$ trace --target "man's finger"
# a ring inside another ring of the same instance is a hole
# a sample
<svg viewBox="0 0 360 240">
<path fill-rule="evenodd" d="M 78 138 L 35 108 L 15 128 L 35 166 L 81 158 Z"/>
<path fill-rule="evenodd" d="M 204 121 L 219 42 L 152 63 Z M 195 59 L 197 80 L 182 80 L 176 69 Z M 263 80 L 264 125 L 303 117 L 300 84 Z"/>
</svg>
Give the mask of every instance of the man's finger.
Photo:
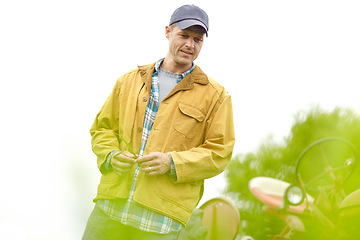
<svg viewBox="0 0 360 240">
<path fill-rule="evenodd" d="M 136 163 L 140 164 L 146 162 L 153 160 L 153 157 L 150 155 L 147 155 L 140 157 L 137 159 L 136 158 Z"/>
<path fill-rule="evenodd" d="M 148 167 L 155 164 L 155 163 L 149 160 L 149 161 L 142 162 L 138 163 L 138 166 L 141 167 Z"/>
<path fill-rule="evenodd" d="M 135 159 L 134 159 L 132 154 L 130 155 L 127 153 L 124 153 L 117 155 L 113 157 L 116 160 L 122 162 L 134 164 L 135 163 Z"/>
<path fill-rule="evenodd" d="M 129 168 L 133 166 L 133 164 L 125 162 L 118 161 L 114 161 L 112 164 L 119 168 Z"/>
<path fill-rule="evenodd" d="M 141 170 L 147 175 L 157 175 L 157 173 L 159 169 L 159 167 L 157 166 L 145 166 L 147 167 L 142 167 Z"/>
</svg>

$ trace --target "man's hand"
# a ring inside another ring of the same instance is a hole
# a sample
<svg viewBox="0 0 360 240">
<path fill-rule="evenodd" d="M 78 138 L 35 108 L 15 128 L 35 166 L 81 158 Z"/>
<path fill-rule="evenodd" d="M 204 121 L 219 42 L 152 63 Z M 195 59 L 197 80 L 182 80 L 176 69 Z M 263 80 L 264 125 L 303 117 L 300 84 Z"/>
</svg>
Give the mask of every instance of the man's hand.
<svg viewBox="0 0 360 240">
<path fill-rule="evenodd" d="M 170 158 L 167 153 L 153 152 L 145 156 L 140 157 L 136 159 L 136 163 L 138 163 L 138 166 L 142 168 L 140 169 L 147 174 L 146 175 L 154 176 L 155 175 L 160 175 L 164 174 L 169 171 L 170 167 Z"/>
<path fill-rule="evenodd" d="M 119 175 L 122 175 L 129 172 L 132 168 L 132 167 L 135 163 L 135 160 L 134 155 L 128 152 L 127 152 L 120 153 L 122 154 L 112 156 L 111 160 L 110 162 L 112 166 L 114 171 Z"/>
</svg>

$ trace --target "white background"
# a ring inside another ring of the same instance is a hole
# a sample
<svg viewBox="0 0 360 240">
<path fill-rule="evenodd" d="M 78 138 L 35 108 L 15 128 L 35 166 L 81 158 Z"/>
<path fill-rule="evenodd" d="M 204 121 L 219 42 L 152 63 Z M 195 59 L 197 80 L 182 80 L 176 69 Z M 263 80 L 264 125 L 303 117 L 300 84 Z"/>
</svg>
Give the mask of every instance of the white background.
<svg viewBox="0 0 360 240">
<path fill-rule="evenodd" d="M 38 240 L 45 239 L 80 239 L 92 207 L 100 175 L 96 167 L 96 158 L 91 151 L 89 129 L 97 113 L 111 91 L 117 78 L 136 66 L 154 62 L 166 55 L 168 46 L 164 31 L 174 10 L 189 1 L 82 1 L 78 0 L 48 1 L 14 1 L 0 2 L 0 80 L 1 127 L 0 208 L 0 239 Z M 296 113 L 309 110 L 311 106 L 318 105 L 331 112 L 336 106 L 351 108 L 358 113 L 360 109 L 359 85 L 360 75 L 360 2 L 343 0 L 301 0 L 198 1 L 191 2 L 206 10 L 210 18 L 209 36 L 196 63 L 210 76 L 222 84 L 232 94 L 237 142 L 234 150 L 235 154 L 254 151 L 262 140 L 271 134 L 277 142 L 288 134 Z M 218 195 L 225 184 L 224 177 L 220 176 L 207 181 L 203 202 Z"/>
</svg>

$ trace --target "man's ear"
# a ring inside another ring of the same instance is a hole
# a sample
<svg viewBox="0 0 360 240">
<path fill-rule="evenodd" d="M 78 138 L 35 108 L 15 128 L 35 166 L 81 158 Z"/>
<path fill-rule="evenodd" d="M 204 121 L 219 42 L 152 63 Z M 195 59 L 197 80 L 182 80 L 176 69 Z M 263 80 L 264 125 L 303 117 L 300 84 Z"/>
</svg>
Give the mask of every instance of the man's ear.
<svg viewBox="0 0 360 240">
<path fill-rule="evenodd" d="M 171 34 L 171 30 L 169 26 L 166 26 L 165 29 L 165 35 L 167 39 L 169 39 Z"/>
</svg>

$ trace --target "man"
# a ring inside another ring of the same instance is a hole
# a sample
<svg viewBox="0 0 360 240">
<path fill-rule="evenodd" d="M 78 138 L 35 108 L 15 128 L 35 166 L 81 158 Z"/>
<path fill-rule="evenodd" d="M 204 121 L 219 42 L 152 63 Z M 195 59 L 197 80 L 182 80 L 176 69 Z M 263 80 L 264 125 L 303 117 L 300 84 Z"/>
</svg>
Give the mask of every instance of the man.
<svg viewBox="0 0 360 240">
<path fill-rule="evenodd" d="M 231 158 L 235 138 L 234 134 L 231 99 L 225 89 L 206 75 L 193 61 L 198 57 L 203 44 L 204 37 L 208 35 L 208 17 L 205 11 L 194 5 L 183 5 L 172 14 L 169 26 L 165 27 L 165 34 L 169 42 L 169 51 L 165 58 L 155 63 L 132 70 L 119 78 L 111 94 L 99 112 L 90 131 L 92 136 L 92 148 L 97 157 L 97 163 L 102 175 L 95 200 L 96 204 L 87 224 L 83 239 L 127 239 L 148 239 L 176 239 L 181 228 L 185 226 L 202 195 L 204 187 L 204 179 L 215 176 L 223 171 Z"/>
</svg>

